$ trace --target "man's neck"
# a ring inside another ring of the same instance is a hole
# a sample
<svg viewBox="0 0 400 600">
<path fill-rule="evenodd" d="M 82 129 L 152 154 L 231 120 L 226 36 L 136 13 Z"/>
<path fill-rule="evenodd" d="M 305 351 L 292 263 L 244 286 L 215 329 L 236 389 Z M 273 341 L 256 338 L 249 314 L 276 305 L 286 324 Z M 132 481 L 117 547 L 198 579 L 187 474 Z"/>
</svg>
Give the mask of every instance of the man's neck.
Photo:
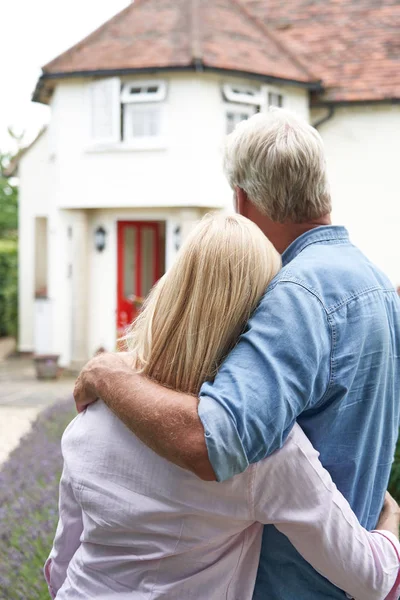
<svg viewBox="0 0 400 600">
<path fill-rule="evenodd" d="M 300 223 L 291 223 L 293 222 L 277 223 L 273 222 L 267 218 L 261 220 L 257 223 L 264 233 L 275 247 L 280 254 L 281 254 L 289 247 L 292 242 L 306 232 L 321 226 L 326 226 L 331 224 L 330 214 L 310 222 Z"/>
<path fill-rule="evenodd" d="M 293 241 L 306 232 L 321 226 L 326 226 L 331 224 L 331 218 L 330 214 L 325 215 L 317 219 L 312 220 L 308 222 L 296 223 L 287 221 L 283 223 L 275 222 L 259 212 L 255 205 L 249 201 L 246 192 L 239 188 L 236 188 L 235 195 L 236 208 L 237 212 L 251 220 L 261 229 L 281 255 L 286 250 Z"/>
</svg>

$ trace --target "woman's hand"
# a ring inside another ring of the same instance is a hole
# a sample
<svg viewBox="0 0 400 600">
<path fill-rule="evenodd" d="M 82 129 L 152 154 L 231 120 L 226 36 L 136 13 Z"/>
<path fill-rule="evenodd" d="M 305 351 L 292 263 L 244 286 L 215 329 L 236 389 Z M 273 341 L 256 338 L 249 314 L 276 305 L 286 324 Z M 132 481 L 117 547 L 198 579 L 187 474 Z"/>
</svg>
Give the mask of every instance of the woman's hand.
<svg viewBox="0 0 400 600">
<path fill-rule="evenodd" d="M 398 504 L 394 498 L 387 492 L 386 492 L 384 504 L 378 522 L 376 529 L 379 530 L 384 530 L 388 531 L 392 533 L 399 539 L 400 514 L 400 508 Z"/>
</svg>

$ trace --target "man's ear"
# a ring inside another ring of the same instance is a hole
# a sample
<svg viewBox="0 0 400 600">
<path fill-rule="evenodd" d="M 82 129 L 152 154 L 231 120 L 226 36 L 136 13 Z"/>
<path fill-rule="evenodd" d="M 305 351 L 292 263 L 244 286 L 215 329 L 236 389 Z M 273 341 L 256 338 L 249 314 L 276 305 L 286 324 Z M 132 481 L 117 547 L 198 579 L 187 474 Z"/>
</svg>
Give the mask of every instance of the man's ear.
<svg viewBox="0 0 400 600">
<path fill-rule="evenodd" d="M 244 190 L 238 187 L 235 188 L 236 200 L 236 212 L 243 216 L 247 217 L 248 215 L 248 208 L 249 202 L 247 194 Z"/>
</svg>

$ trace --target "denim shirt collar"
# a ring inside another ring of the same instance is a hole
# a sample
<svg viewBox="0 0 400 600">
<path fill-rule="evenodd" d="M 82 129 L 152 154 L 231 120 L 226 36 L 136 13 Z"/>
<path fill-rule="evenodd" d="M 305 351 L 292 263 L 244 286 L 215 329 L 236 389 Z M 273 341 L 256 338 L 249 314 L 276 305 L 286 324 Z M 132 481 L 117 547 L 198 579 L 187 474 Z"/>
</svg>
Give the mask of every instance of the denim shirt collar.
<svg viewBox="0 0 400 600">
<path fill-rule="evenodd" d="M 306 232 L 300 236 L 293 242 L 290 245 L 282 254 L 282 265 L 285 266 L 290 262 L 309 245 L 322 242 L 329 243 L 329 242 L 336 243 L 339 241 L 349 241 L 349 234 L 345 227 L 329 225 L 330 226 L 321 226 Z"/>
</svg>

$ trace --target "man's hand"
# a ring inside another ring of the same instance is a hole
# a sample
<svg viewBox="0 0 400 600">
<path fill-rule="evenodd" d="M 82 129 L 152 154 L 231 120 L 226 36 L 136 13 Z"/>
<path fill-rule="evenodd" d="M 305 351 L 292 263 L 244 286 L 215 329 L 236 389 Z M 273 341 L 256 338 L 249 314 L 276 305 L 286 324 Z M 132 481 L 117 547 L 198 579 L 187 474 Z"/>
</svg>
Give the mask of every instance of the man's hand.
<svg viewBox="0 0 400 600">
<path fill-rule="evenodd" d="M 74 391 L 74 396 L 78 412 L 82 412 L 90 404 L 101 398 L 109 407 L 126 425 L 134 433 L 148 446 L 161 456 L 181 467 L 190 470 L 203 480 L 215 481 L 215 475 L 209 459 L 204 434 L 204 429 L 197 412 L 198 398 L 168 389 L 134 371 L 132 356 L 128 353 L 109 354 L 103 353 L 90 360 L 79 375 Z"/>
<path fill-rule="evenodd" d="M 90 360 L 83 368 L 75 384 L 73 396 L 74 395 L 77 411 L 82 412 L 92 403 L 102 396 L 107 384 L 107 377 L 111 374 L 121 371 L 132 372 L 132 357 L 127 353 L 120 353 L 116 354 L 108 353 L 101 353 Z"/>
<path fill-rule="evenodd" d="M 387 492 L 386 492 L 384 504 L 382 511 L 379 518 L 378 524 L 376 528 L 378 530 L 385 530 L 389 531 L 395 535 L 399 540 L 400 512 L 400 508 L 398 504 L 394 498 Z"/>
</svg>

